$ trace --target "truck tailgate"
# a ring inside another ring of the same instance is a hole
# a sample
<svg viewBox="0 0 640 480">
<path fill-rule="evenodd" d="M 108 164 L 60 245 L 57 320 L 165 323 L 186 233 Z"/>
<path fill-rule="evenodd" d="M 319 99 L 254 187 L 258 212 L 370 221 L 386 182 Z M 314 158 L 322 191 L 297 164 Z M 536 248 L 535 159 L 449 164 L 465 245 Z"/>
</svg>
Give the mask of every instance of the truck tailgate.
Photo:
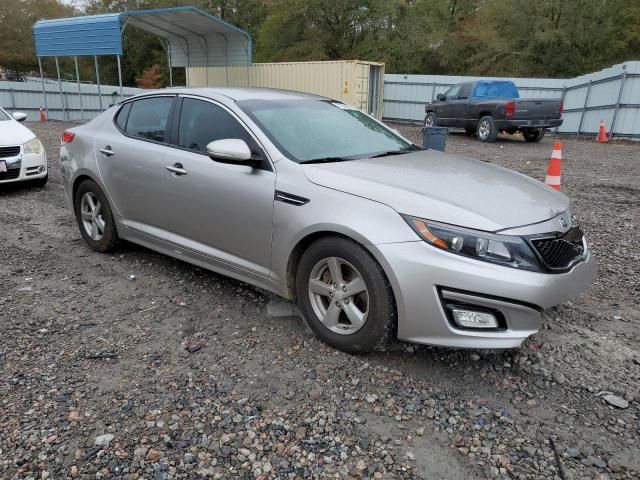
<svg viewBox="0 0 640 480">
<path fill-rule="evenodd" d="M 561 100 L 545 99 L 518 99 L 516 102 L 515 112 L 512 118 L 515 119 L 541 120 L 556 119 L 560 118 L 561 114 Z"/>
</svg>

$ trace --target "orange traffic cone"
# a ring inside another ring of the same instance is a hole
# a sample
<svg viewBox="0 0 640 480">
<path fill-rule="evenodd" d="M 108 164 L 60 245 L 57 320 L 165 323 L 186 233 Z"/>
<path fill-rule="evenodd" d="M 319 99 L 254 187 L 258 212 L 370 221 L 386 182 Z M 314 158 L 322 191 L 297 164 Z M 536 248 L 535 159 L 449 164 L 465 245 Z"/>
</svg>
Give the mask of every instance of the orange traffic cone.
<svg viewBox="0 0 640 480">
<path fill-rule="evenodd" d="M 562 146 L 560 141 L 556 141 L 554 144 L 552 153 L 546 175 L 545 184 L 559 191 L 561 190 L 561 172 L 562 150 Z"/>
<path fill-rule="evenodd" d="M 47 120 L 46 116 L 45 111 L 42 106 L 39 110 L 40 112 L 40 122 L 47 122 Z"/>
<path fill-rule="evenodd" d="M 603 120 L 601 120 L 599 127 L 599 131 L 596 140 L 597 143 L 607 143 L 609 140 L 608 136 L 607 136 L 605 124 Z"/>
</svg>

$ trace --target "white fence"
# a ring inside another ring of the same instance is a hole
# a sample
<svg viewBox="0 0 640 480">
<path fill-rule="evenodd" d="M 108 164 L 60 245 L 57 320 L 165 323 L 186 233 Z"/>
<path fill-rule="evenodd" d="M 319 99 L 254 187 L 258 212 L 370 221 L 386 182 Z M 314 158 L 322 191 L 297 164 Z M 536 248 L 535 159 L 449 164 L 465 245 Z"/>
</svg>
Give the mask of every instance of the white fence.
<svg viewBox="0 0 640 480">
<path fill-rule="evenodd" d="M 553 98 L 562 99 L 564 103 L 563 123 L 557 132 L 567 134 L 597 134 L 600 120 L 604 120 L 610 134 L 619 137 L 640 138 L 640 62 L 633 61 L 617 65 L 601 71 L 569 79 L 506 78 L 516 83 L 523 98 Z M 425 112 L 424 106 L 435 99 L 437 93 L 443 93 L 451 86 L 457 83 L 478 79 L 478 77 L 386 74 L 384 93 L 384 118 L 389 120 L 412 121 L 423 121 Z"/>
<path fill-rule="evenodd" d="M 78 83 L 61 81 L 62 94 L 57 80 L 45 79 L 46 105 L 42 90 L 41 78 L 27 77 L 27 81 L 21 82 L 0 81 L 0 105 L 9 112 L 18 111 L 26 113 L 29 121 L 37 121 L 39 117 L 40 106 L 48 110 L 48 119 L 56 120 L 77 121 L 91 119 L 110 106 L 120 100 L 119 86 L 102 85 L 98 95 L 98 85 L 80 83 L 81 96 L 78 91 Z M 123 96 L 128 97 L 145 91 L 142 89 L 126 87 L 123 90 Z"/>
</svg>

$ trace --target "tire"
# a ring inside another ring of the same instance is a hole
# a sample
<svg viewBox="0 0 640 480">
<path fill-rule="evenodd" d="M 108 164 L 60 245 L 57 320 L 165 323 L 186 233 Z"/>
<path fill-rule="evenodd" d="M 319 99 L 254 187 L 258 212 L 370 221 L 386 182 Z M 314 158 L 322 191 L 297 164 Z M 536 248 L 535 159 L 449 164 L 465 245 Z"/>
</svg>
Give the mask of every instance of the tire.
<svg viewBox="0 0 640 480">
<path fill-rule="evenodd" d="M 437 117 L 435 113 L 436 112 L 431 111 L 426 114 L 424 122 L 424 127 L 427 128 L 437 126 Z"/>
<path fill-rule="evenodd" d="M 477 130 L 477 136 L 480 141 L 490 143 L 495 142 L 498 133 L 493 120 L 492 116 L 484 116 L 479 119 Z"/>
<path fill-rule="evenodd" d="M 44 177 L 37 179 L 31 181 L 31 185 L 32 185 L 37 188 L 42 188 L 47 184 L 48 180 L 48 172 Z"/>
<path fill-rule="evenodd" d="M 340 350 L 351 353 L 362 353 L 371 351 L 385 344 L 394 336 L 397 317 L 393 293 L 383 270 L 370 253 L 354 241 L 339 237 L 325 237 L 311 244 L 301 257 L 297 270 L 295 284 L 297 302 L 311 329 L 324 342 Z M 353 292 L 357 292 L 364 285 L 365 291 L 351 295 L 347 287 L 353 285 Z M 334 283 L 333 271 L 339 271 L 339 277 Z M 350 318 L 359 318 L 364 321 L 354 322 Z M 359 278 L 363 283 L 353 283 Z"/>
<path fill-rule="evenodd" d="M 101 253 L 105 253 L 111 251 L 116 247 L 118 240 L 117 232 L 111 209 L 107 199 L 103 192 L 95 182 L 91 180 L 84 180 L 77 189 L 74 199 L 74 210 L 76 218 L 81 234 L 88 245 L 94 250 Z M 96 228 L 96 235 L 92 237 L 94 233 L 93 228 Z M 92 201 L 95 209 L 90 208 Z M 89 226 L 85 226 L 88 222 Z"/>
<path fill-rule="evenodd" d="M 526 142 L 538 142 L 543 138 L 545 134 L 545 130 L 543 129 L 528 129 L 523 131 L 523 136 Z"/>
</svg>

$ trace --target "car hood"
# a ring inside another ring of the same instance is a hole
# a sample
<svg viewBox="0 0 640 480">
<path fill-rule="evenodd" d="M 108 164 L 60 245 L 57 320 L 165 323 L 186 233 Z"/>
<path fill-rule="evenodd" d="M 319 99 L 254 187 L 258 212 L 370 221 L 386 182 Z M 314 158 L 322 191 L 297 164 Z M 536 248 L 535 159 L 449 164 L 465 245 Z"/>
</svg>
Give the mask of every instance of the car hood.
<svg viewBox="0 0 640 480">
<path fill-rule="evenodd" d="M 22 125 L 18 122 L 13 120 L 6 120 L 4 121 L 0 121 L 0 146 L 8 146 L 21 145 L 35 137 L 34 133 L 26 127 Z"/>
<path fill-rule="evenodd" d="M 450 224 L 488 231 L 496 231 L 541 222 L 556 216 L 568 209 L 568 200 L 566 196 L 531 178 L 513 171 L 477 160 L 430 150 L 400 155 L 333 163 L 301 165 L 308 180 L 318 185 L 352 194 L 386 204 L 401 213 Z"/>
</svg>

